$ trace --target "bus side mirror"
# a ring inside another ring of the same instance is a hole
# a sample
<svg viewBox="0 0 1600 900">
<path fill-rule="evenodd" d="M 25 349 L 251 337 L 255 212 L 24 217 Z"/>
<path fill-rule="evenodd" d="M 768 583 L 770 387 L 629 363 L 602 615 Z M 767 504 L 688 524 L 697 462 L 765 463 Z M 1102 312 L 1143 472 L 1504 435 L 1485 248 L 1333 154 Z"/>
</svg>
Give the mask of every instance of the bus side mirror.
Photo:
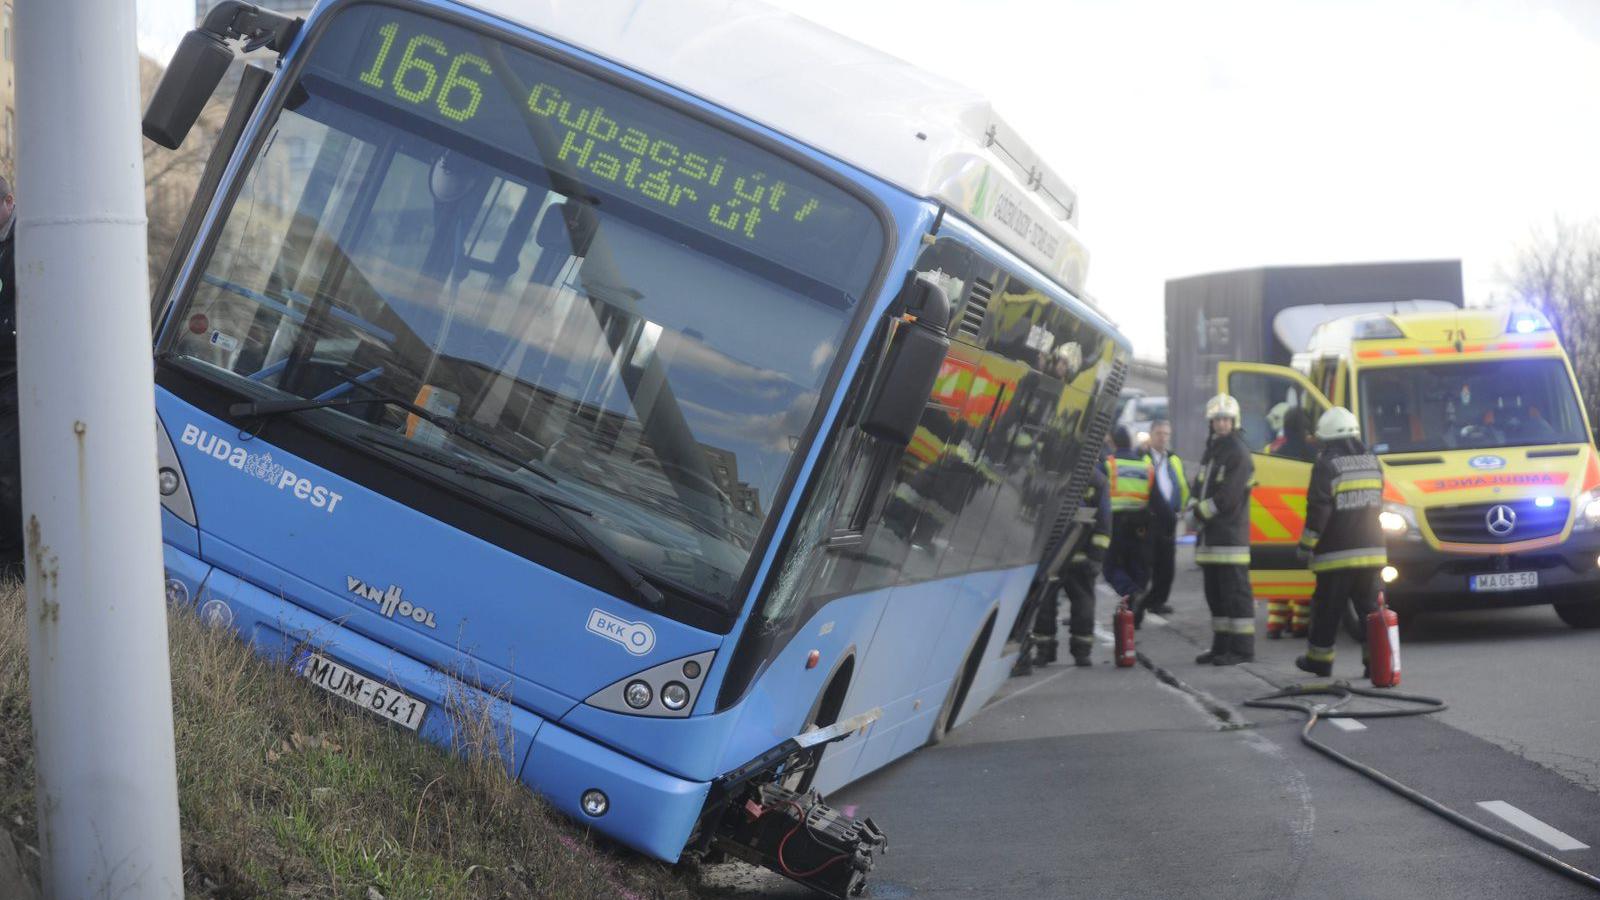
<svg viewBox="0 0 1600 900">
<path fill-rule="evenodd" d="M 183 37 L 147 107 L 142 123 L 143 134 L 152 141 L 169 149 L 178 149 L 235 57 L 232 50 L 219 38 L 199 30 L 192 30 Z"/>
<path fill-rule="evenodd" d="M 903 324 L 896 332 L 881 369 L 874 395 L 859 425 L 866 433 L 900 446 L 909 445 L 949 348 L 947 330 L 950 314 L 950 302 L 942 287 L 920 277 L 909 282 L 902 296 L 900 305 L 905 313 L 914 319 Z"/>
<path fill-rule="evenodd" d="M 263 48 L 282 54 L 289 47 L 302 24 L 302 20 L 236 0 L 223 0 L 212 7 L 198 27 L 183 37 L 148 106 L 142 124 L 143 134 L 157 144 L 175 150 L 180 146 L 233 61 L 234 53 L 227 40 L 239 41 L 244 53 Z"/>
</svg>

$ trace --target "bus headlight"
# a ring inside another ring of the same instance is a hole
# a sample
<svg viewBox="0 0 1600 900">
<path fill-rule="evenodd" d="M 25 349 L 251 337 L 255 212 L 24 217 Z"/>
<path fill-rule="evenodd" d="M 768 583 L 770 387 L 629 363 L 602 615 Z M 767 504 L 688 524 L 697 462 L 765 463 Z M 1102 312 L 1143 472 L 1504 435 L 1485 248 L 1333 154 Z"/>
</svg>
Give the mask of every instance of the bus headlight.
<svg viewBox="0 0 1600 900">
<path fill-rule="evenodd" d="M 1600 528 L 1600 487 L 1578 495 L 1573 504 L 1574 513 L 1573 530 L 1578 531 L 1590 530 Z"/>
<path fill-rule="evenodd" d="M 1402 537 L 1415 540 L 1421 538 L 1414 510 L 1408 505 L 1392 502 L 1385 502 L 1383 510 L 1379 515 L 1379 523 L 1386 536 L 1395 537 Z"/>
<path fill-rule="evenodd" d="M 585 702 L 589 706 L 626 715 L 662 718 L 683 718 L 689 716 L 706 680 L 705 676 L 715 655 L 715 651 L 705 651 L 663 662 L 610 684 L 588 697 Z"/>
</svg>

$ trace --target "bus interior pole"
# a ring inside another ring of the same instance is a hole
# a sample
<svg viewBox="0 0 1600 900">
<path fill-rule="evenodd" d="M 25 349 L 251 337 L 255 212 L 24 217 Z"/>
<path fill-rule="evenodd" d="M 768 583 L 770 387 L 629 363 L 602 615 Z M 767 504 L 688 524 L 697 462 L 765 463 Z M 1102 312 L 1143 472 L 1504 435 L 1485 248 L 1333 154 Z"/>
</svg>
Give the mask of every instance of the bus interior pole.
<svg viewBox="0 0 1600 900">
<path fill-rule="evenodd" d="M 162 571 L 135 16 L 134 0 L 21 0 L 16 9 L 18 338 L 26 581 L 39 843 L 47 897 L 182 897 L 170 668 Z"/>
</svg>

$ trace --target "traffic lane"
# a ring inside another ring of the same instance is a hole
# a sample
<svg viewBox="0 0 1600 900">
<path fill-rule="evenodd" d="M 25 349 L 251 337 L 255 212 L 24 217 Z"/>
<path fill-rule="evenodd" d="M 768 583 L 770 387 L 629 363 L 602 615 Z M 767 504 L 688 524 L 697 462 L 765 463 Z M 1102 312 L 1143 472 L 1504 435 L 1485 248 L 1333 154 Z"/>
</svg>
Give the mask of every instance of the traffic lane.
<svg viewBox="0 0 1600 900">
<path fill-rule="evenodd" d="M 1600 700 L 1600 670 L 1592 662 L 1600 650 L 1600 630 L 1573 629 L 1560 621 L 1551 607 L 1522 607 L 1513 609 L 1427 613 L 1402 618 L 1402 690 L 1439 697 L 1449 704 L 1441 720 L 1551 769 L 1587 790 L 1600 792 Z M 1192 562 L 1192 548 L 1180 545 L 1170 625 L 1197 647 L 1210 644 L 1210 619 L 1201 594 L 1199 567 Z M 1305 639 L 1268 639 L 1265 634 L 1265 601 L 1257 603 L 1257 662 L 1251 667 L 1273 684 L 1293 683 L 1311 678 L 1294 667 L 1293 660 L 1307 649 Z M 1335 676 L 1361 684 L 1361 647 L 1340 627 L 1336 644 Z"/>
<path fill-rule="evenodd" d="M 1088 670 L 1052 666 L 1008 684 L 1005 692 L 942 744 L 919 752 L 829 797 L 830 804 L 873 817 L 888 833 L 891 843 L 868 883 L 870 897 L 1191 897 L 1266 898 L 1416 897 L 1589 896 L 1569 882 L 1477 838 L 1300 745 L 1300 718 L 1290 713 L 1248 710 L 1253 727 L 1225 730 L 1188 696 L 1160 684 L 1145 668 L 1117 669 L 1103 662 Z M 721 896 L 810 896 L 778 876 L 738 867 L 720 867 Z M 1159 659 L 1192 653 L 1192 645 L 1173 629 L 1149 624 L 1139 635 L 1141 651 Z M 1243 669 L 1203 667 L 1215 694 L 1263 692 L 1267 685 Z"/>
<path fill-rule="evenodd" d="M 1041 816 L 1059 830 L 1069 809 L 1093 822 L 1082 810 L 1087 800 L 1061 806 L 1062 786 L 1078 780 L 1085 762 L 1104 755 L 1108 768 L 1162 755 L 1156 747 L 1190 732 L 1199 739 L 1212 732 L 1214 721 L 1181 692 L 1163 686 L 1141 668 L 1119 669 L 1110 664 L 1107 634 L 1093 650 L 1097 664 L 1084 669 L 1064 663 L 1038 669 L 1030 677 L 1010 679 L 984 708 L 935 747 L 925 748 L 828 797 L 831 806 L 874 818 L 889 837 L 890 846 L 869 880 L 869 896 L 883 898 L 943 891 L 946 884 L 968 886 L 967 873 L 977 873 L 987 896 L 989 880 L 1007 880 L 1009 872 L 1027 872 L 1013 897 L 1061 896 L 1053 891 L 1041 893 L 1037 882 L 1059 879 L 1084 859 L 1062 853 L 1053 831 L 1036 829 Z M 777 875 L 735 863 L 709 867 L 704 875 L 712 896 L 810 897 L 809 893 Z M 1130 796 L 1139 794 L 1137 772 L 1117 775 L 1128 785 Z M 946 896 L 974 896 L 963 887 Z M 1033 862 L 1019 871 L 1018 855 Z M 1144 802 L 1160 804 L 1160 797 L 1152 794 Z"/>
<path fill-rule="evenodd" d="M 1403 688 L 1437 695 L 1451 704 L 1441 719 L 1555 771 L 1588 790 L 1600 792 L 1600 669 L 1593 662 L 1600 653 L 1600 630 L 1575 630 L 1561 621 L 1550 606 L 1478 612 L 1436 613 L 1410 617 L 1402 639 Z"/>
</svg>

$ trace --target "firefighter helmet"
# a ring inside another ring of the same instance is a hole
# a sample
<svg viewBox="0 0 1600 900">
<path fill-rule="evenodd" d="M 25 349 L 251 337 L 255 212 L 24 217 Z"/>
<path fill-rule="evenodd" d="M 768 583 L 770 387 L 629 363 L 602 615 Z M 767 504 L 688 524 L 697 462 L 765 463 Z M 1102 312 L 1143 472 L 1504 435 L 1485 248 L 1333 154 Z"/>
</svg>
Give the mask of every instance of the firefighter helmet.
<svg viewBox="0 0 1600 900">
<path fill-rule="evenodd" d="M 1322 414 L 1316 427 L 1316 436 L 1319 440 L 1327 441 L 1359 437 L 1359 427 L 1357 419 L 1351 411 L 1343 407 L 1332 407 Z"/>
<path fill-rule="evenodd" d="M 1205 409 L 1207 421 L 1219 418 L 1230 418 L 1237 422 L 1240 418 L 1240 408 L 1237 400 L 1227 393 L 1220 393 L 1208 400 Z"/>
</svg>

